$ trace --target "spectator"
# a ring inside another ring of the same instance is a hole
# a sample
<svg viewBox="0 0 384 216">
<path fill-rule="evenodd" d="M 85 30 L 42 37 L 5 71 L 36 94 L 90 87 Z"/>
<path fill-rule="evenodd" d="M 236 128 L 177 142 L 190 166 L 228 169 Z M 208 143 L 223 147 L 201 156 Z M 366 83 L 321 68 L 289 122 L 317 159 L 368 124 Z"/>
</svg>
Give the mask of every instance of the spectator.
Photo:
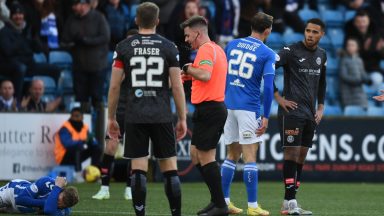
<svg viewBox="0 0 384 216">
<path fill-rule="evenodd" d="M 21 102 L 21 110 L 31 112 L 51 112 L 55 111 L 61 102 L 62 98 L 60 97 L 57 98 L 50 102 L 46 102 L 42 100 L 42 98 L 44 94 L 44 82 L 41 80 L 32 80 L 31 85 L 29 91 L 29 95 L 23 98 Z"/>
<path fill-rule="evenodd" d="M 156 29 L 157 33 L 167 38 L 168 38 L 167 32 L 166 32 L 169 21 L 173 18 L 171 15 L 178 2 L 178 0 L 147 0 L 156 4 L 160 9 L 159 20 L 160 18 L 159 24 Z M 171 34 L 173 33 L 171 32 L 170 32 Z"/>
<path fill-rule="evenodd" d="M 380 34 L 376 26 L 372 23 L 368 13 L 363 10 L 359 10 L 356 14 L 354 18 L 346 24 L 345 29 L 346 34 L 345 37 L 345 43 L 348 38 L 352 37 L 358 39 L 358 44 L 360 48 L 360 55 L 363 60 L 365 69 L 369 73 L 376 71 L 383 73 L 383 69 L 380 68 L 380 62 L 384 57 L 384 38 Z"/>
<path fill-rule="evenodd" d="M 21 99 L 22 91 L 22 86 L 24 81 L 24 77 L 31 77 L 37 75 L 42 75 L 51 76 L 58 83 L 61 71 L 57 66 L 46 63 L 35 63 L 33 56 L 33 49 L 28 41 L 16 26 L 24 19 L 24 10 L 22 6 L 18 4 L 14 4 L 11 8 L 11 23 L 6 23 L 3 29 L 0 30 L 0 74 L 10 79 L 14 83 L 15 87 L 16 97 Z"/>
<path fill-rule="evenodd" d="M 252 18 L 258 11 L 263 10 L 263 8 L 265 0 L 241 0 L 240 5 L 240 17 L 238 31 L 239 34 L 238 37 L 246 37 L 250 35 L 251 33 L 251 27 L 250 29 L 251 24 L 251 20 Z"/>
<path fill-rule="evenodd" d="M 356 10 L 360 9 L 364 7 L 365 0 L 333 0 L 332 2 L 334 6 L 337 6 L 339 4 L 346 6 L 347 8 L 352 10 Z"/>
<path fill-rule="evenodd" d="M 72 7 L 74 14 L 66 20 L 62 40 L 65 46 L 71 49 L 73 60 L 73 77 L 76 100 L 80 102 L 85 111 L 89 111 L 89 98 L 91 98 L 93 105 L 98 107 L 102 105 L 102 101 L 104 81 L 106 77 L 106 73 L 108 58 L 108 46 L 110 34 L 108 24 L 104 16 L 99 12 L 91 8 L 90 0 L 72 0 Z"/>
<path fill-rule="evenodd" d="M 266 2 L 266 13 L 271 14 L 274 18 L 273 31 L 277 32 L 282 33 L 286 30 L 287 26 L 289 26 L 296 32 L 300 33 L 304 32 L 305 25 L 303 21 L 301 19 L 298 13 L 299 5 L 299 0 L 271 0 Z"/>
<path fill-rule="evenodd" d="M 75 166 L 76 175 L 75 178 L 78 181 L 83 181 L 82 176 L 81 169 L 82 171 L 81 163 L 88 158 L 91 157 L 91 164 L 98 167 L 101 154 L 101 149 L 96 140 L 94 139 L 89 130 L 89 126 L 83 122 L 83 114 L 80 108 L 76 107 L 71 110 L 71 114 L 70 118 L 66 121 L 55 135 L 54 139 L 55 141 L 55 147 L 54 151 L 56 163 L 60 165 L 71 165 Z"/>
<path fill-rule="evenodd" d="M 75 96 L 75 100 L 80 102 L 83 112 L 91 112 L 90 98 L 96 114 L 96 137 L 99 142 L 103 142 L 105 137 L 104 132 L 104 109 L 103 96 L 108 64 L 108 45 L 110 38 L 110 33 L 108 24 L 103 14 L 91 7 L 91 0 L 72 0 L 72 9 L 74 14 L 66 21 L 62 37 L 63 45 L 69 47 L 72 53 L 73 61 L 72 67 L 73 73 L 73 81 Z"/>
<path fill-rule="evenodd" d="M 104 13 L 108 22 L 110 29 L 110 37 L 109 50 L 113 51 L 115 48 L 116 44 L 125 38 L 128 29 L 129 29 L 130 25 L 129 8 L 123 3 L 119 0 L 109 0 L 107 4 L 104 7 Z"/>
<path fill-rule="evenodd" d="M 216 28 L 216 32 L 218 36 L 218 44 L 223 47 L 235 37 L 238 35 L 238 28 L 240 13 L 240 0 L 215 0 L 216 9 L 215 22 Z"/>
<path fill-rule="evenodd" d="M 340 87 L 342 103 L 344 107 L 348 105 L 357 105 L 362 107 L 367 108 L 368 104 L 367 96 L 363 89 L 363 84 L 373 84 L 369 76 L 365 71 L 362 59 L 359 56 L 359 47 L 358 43 L 356 39 L 351 38 L 347 40 L 345 47 L 345 55 L 341 58 L 340 69 Z"/>
<path fill-rule="evenodd" d="M 0 0 L 0 28 L 1 30 L 4 26 L 5 25 L 4 22 L 9 16 L 9 10 L 5 3 L 6 0 Z"/>
<path fill-rule="evenodd" d="M 380 30 L 382 36 L 383 34 L 384 36 L 384 21 L 383 23 L 384 17 L 384 0 L 371 0 L 370 7 L 369 5 L 368 10 L 372 20 L 379 30 Z"/>
<path fill-rule="evenodd" d="M 12 82 L 9 80 L 5 80 L 1 82 L 0 89 L 0 112 L 13 111 L 13 112 L 18 111 L 18 104 L 16 98 L 14 98 L 14 88 Z"/>
</svg>

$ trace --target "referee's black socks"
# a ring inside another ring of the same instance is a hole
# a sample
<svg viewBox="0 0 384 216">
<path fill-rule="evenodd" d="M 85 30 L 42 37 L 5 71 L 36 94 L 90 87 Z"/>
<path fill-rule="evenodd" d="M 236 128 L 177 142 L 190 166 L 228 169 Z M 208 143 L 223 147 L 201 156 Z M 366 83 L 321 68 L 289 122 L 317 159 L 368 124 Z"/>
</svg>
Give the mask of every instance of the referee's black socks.
<svg viewBox="0 0 384 216">
<path fill-rule="evenodd" d="M 203 174 L 203 170 L 201 164 L 199 163 L 200 164 L 196 164 L 195 166 L 198 170 L 202 177 L 204 181 L 207 185 L 210 192 L 212 194 L 210 186 L 208 184 L 207 180 L 206 180 L 204 175 Z M 212 195 L 211 197 L 211 202 L 214 202 Z"/>
<path fill-rule="evenodd" d="M 222 188 L 221 179 L 220 169 L 216 161 L 214 161 L 202 166 L 202 174 L 205 181 L 210 190 L 212 200 L 216 207 L 221 208 L 223 208 L 227 206 L 225 202 Z"/>
<path fill-rule="evenodd" d="M 296 181 L 297 163 L 293 161 L 288 160 L 284 160 L 283 169 L 283 173 L 285 189 L 285 195 L 284 199 L 287 200 L 295 199 L 296 192 L 295 187 Z"/>
<path fill-rule="evenodd" d="M 132 172 L 131 181 L 132 197 L 132 201 L 133 207 L 137 216 L 145 216 L 146 193 L 147 189 L 146 185 L 147 181 L 146 172 L 142 170 L 133 170 Z"/>
<path fill-rule="evenodd" d="M 176 170 L 170 170 L 172 171 L 167 171 L 163 173 L 164 181 L 164 187 L 166 195 L 168 199 L 171 211 L 172 216 L 180 216 L 181 214 L 181 190 L 179 177 Z"/>
</svg>

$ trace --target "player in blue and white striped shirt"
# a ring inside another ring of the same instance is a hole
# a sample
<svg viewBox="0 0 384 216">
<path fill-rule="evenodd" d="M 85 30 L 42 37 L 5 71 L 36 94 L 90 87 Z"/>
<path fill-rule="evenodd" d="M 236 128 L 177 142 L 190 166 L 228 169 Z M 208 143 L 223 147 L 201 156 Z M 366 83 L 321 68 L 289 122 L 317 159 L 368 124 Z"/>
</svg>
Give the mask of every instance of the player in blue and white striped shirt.
<svg viewBox="0 0 384 216">
<path fill-rule="evenodd" d="M 229 193 L 230 185 L 234 175 L 236 164 L 242 154 L 245 163 L 243 177 L 246 186 L 248 197 L 248 215 L 269 215 L 268 211 L 261 209 L 257 202 L 258 170 L 256 163 L 256 153 L 259 145 L 262 141 L 261 137 L 265 132 L 268 126 L 268 121 L 273 95 L 273 82 L 275 74 L 275 65 L 276 55 L 273 50 L 267 47 L 263 42 L 269 35 L 272 29 L 273 17 L 260 12 L 253 17 L 251 23 L 252 33 L 249 37 L 237 39 L 230 42 L 226 48 L 226 53 L 228 61 L 228 69 L 225 101 L 228 111 L 228 115 L 224 130 L 224 136 L 225 142 L 228 146 L 228 152 L 227 157 L 223 164 L 221 169 L 223 190 L 225 199 L 231 213 L 241 213 L 242 209 L 237 208 L 230 202 Z M 261 84 L 262 78 L 264 81 L 263 105 L 264 111 L 264 117 L 261 116 Z"/>
</svg>

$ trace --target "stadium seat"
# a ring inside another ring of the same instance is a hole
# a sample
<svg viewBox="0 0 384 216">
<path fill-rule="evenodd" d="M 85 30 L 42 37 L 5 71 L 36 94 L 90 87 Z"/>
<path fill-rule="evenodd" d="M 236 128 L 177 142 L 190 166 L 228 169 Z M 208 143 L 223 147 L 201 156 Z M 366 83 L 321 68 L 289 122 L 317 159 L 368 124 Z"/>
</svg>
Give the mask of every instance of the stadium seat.
<svg viewBox="0 0 384 216">
<path fill-rule="evenodd" d="M 285 32 L 283 35 L 283 40 L 285 45 L 292 45 L 290 44 L 295 43 L 299 41 L 302 41 L 304 37 L 304 35 L 300 33 L 289 32 Z"/>
<path fill-rule="evenodd" d="M 380 68 L 384 70 L 384 60 L 381 60 L 380 63 Z"/>
<path fill-rule="evenodd" d="M 365 116 L 366 114 L 366 112 L 364 108 L 360 106 L 350 105 L 349 105 L 344 108 L 344 115 L 347 116 Z"/>
<path fill-rule="evenodd" d="M 74 180 L 75 169 L 74 166 L 70 166 L 69 165 L 65 166 L 55 166 L 48 175 L 49 176 L 55 179 L 58 176 L 66 177 L 66 179 L 68 183 L 72 183 Z"/>
<path fill-rule="evenodd" d="M 65 51 L 50 51 L 49 54 L 49 63 L 52 64 L 53 64 L 61 68 L 62 69 L 72 69 L 72 58 L 71 54 Z"/>
<path fill-rule="evenodd" d="M 270 113 L 270 115 L 277 115 L 278 111 L 278 103 L 274 100 L 273 99 Z"/>
<path fill-rule="evenodd" d="M 326 66 L 327 70 L 326 71 L 327 75 L 332 76 L 337 76 L 339 73 L 339 60 L 336 58 L 331 57 L 333 56 L 327 56 L 327 68 Z"/>
<path fill-rule="evenodd" d="M 275 82 L 276 87 L 278 88 L 279 92 L 282 92 L 283 91 L 284 83 L 284 78 L 282 74 L 278 75 L 276 75 L 275 78 L 274 82 Z"/>
<path fill-rule="evenodd" d="M 342 28 L 344 25 L 344 17 L 343 13 L 337 10 L 322 10 L 321 13 L 321 17 L 324 22 L 327 26 L 328 28 L 331 27 L 337 27 Z"/>
<path fill-rule="evenodd" d="M 352 19 L 353 19 L 356 13 L 356 11 L 354 10 L 347 10 L 344 15 L 344 19 L 346 23 L 347 22 Z"/>
<path fill-rule="evenodd" d="M 34 53 L 33 56 L 35 62 L 38 63 L 47 63 L 47 59 L 44 53 L 40 52 L 41 53 Z"/>
<path fill-rule="evenodd" d="M 44 83 L 44 94 L 47 95 L 55 95 L 57 92 L 57 87 L 55 82 L 53 78 L 48 76 L 33 76 L 32 80 L 42 80 Z"/>
<path fill-rule="evenodd" d="M 328 51 L 332 51 L 331 52 L 333 51 L 333 46 L 330 39 L 327 35 L 324 35 L 321 39 L 319 43 L 319 46 Z"/>
<path fill-rule="evenodd" d="M 324 115 L 329 116 L 339 116 L 343 114 L 341 107 L 337 105 L 326 105 L 324 111 Z"/>
<path fill-rule="evenodd" d="M 272 49 L 275 50 L 279 50 L 284 46 L 283 39 L 282 35 L 280 33 L 276 32 L 272 32 L 268 37 L 266 41 L 266 45 Z"/>
<path fill-rule="evenodd" d="M 326 92 L 326 97 L 329 103 L 334 104 L 338 101 L 339 101 L 339 94 L 340 96 L 339 89 L 339 82 L 338 77 L 334 76 L 326 76 L 326 81 L 327 85 Z"/>
<path fill-rule="evenodd" d="M 342 48 L 343 47 L 344 39 L 345 34 L 342 28 L 329 28 L 326 33 L 330 39 L 331 43 L 333 46 L 333 48 L 337 50 Z"/>
<path fill-rule="evenodd" d="M 320 18 L 320 16 L 318 12 L 317 11 L 306 8 L 305 8 L 301 10 L 298 11 L 300 12 L 298 12 L 301 19 L 302 20 L 305 22 L 310 19 L 313 18 Z"/>
<path fill-rule="evenodd" d="M 367 116 L 384 116 L 384 109 L 383 107 L 369 106 L 368 107 L 367 112 Z"/>
</svg>

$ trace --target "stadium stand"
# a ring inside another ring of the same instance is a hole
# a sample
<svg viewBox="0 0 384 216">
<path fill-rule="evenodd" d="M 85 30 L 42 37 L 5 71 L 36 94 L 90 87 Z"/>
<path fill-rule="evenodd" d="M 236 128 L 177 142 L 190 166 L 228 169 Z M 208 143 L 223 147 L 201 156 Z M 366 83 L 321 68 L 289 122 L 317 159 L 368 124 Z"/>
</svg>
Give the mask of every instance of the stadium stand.
<svg viewBox="0 0 384 216">
<path fill-rule="evenodd" d="M 344 108 L 344 115 L 347 116 L 365 116 L 367 112 L 366 111 L 363 107 L 359 106 L 349 105 Z"/>
</svg>

